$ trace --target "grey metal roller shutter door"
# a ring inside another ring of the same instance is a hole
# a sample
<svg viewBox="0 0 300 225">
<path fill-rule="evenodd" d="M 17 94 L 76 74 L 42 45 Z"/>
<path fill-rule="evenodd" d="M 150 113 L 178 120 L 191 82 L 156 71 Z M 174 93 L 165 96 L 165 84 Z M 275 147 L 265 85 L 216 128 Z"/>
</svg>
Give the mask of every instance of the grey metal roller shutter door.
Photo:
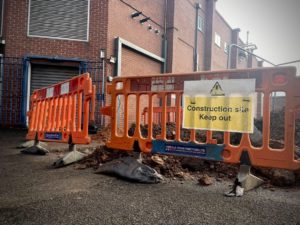
<svg viewBox="0 0 300 225">
<path fill-rule="evenodd" d="M 38 65 L 34 65 L 33 63 L 31 70 L 31 81 L 30 94 L 32 94 L 33 90 L 39 89 L 44 87 L 47 86 L 69 79 L 75 76 L 79 75 L 79 68 L 77 67 L 56 66 Z"/>
</svg>

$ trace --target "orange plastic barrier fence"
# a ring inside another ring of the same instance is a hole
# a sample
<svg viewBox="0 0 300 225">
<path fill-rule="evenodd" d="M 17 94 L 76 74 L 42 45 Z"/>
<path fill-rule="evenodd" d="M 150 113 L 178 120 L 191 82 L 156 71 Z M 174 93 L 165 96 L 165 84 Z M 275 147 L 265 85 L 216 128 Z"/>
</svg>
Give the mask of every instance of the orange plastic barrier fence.
<svg viewBox="0 0 300 225">
<path fill-rule="evenodd" d="M 254 166 L 295 170 L 300 169 L 300 162 L 295 154 L 296 145 L 300 146 L 300 132 L 299 128 L 300 116 L 300 78 L 296 76 L 296 69 L 292 67 L 277 67 L 273 68 L 266 68 L 239 70 L 232 70 L 190 73 L 191 74 L 169 74 L 149 76 L 121 77 L 115 78 L 112 83 L 107 85 L 107 91 L 111 98 L 111 105 L 102 108 L 101 113 L 111 117 L 111 137 L 106 146 L 127 151 L 139 150 L 146 153 L 157 153 L 196 157 L 211 160 L 215 160 L 230 163 L 249 163 Z M 182 106 L 184 86 L 184 81 L 214 80 L 217 79 L 255 79 L 255 90 L 257 101 L 257 107 L 255 123 L 261 132 L 261 143 L 253 140 L 252 134 L 192 129 L 186 129 L 182 127 Z M 173 123 L 167 120 L 170 112 L 174 113 L 175 118 Z M 159 120 L 154 119 L 157 112 L 162 116 Z"/>
<path fill-rule="evenodd" d="M 27 114 L 29 121 L 28 133 L 26 137 L 28 140 L 32 140 L 36 139 L 42 141 L 50 141 L 77 144 L 88 144 L 91 140 L 88 134 L 88 127 L 89 121 L 94 119 L 95 99 L 95 88 L 92 84 L 92 81 L 89 74 L 87 73 L 82 75 L 74 77 L 74 78 L 39 90 L 35 90 L 31 96 L 30 103 L 30 108 Z"/>
</svg>

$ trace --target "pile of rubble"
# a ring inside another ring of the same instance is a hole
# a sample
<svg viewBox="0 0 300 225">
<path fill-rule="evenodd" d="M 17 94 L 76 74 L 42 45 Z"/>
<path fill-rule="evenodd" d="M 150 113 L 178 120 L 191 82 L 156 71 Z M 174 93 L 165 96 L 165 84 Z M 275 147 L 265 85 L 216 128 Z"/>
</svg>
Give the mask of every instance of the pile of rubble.
<svg viewBox="0 0 300 225">
<path fill-rule="evenodd" d="M 162 174 L 165 178 L 184 180 L 198 180 L 200 185 L 208 185 L 216 181 L 229 180 L 233 180 L 236 176 L 238 172 L 238 166 L 224 163 L 204 160 L 202 159 L 173 156 L 159 155 L 149 155 L 143 154 L 143 163 L 155 169 L 158 173 Z M 96 135 L 92 135 L 92 140 L 97 140 L 102 146 L 94 151 L 91 155 L 79 164 L 74 165 L 76 169 L 84 169 L 90 167 L 97 169 L 100 165 L 104 164 L 113 160 L 128 156 L 129 152 L 107 149 L 104 145 L 109 138 L 110 132 L 110 127 L 100 130 Z M 284 170 L 274 169 L 253 168 L 253 173 L 258 176 L 264 179 L 268 185 L 285 186 L 300 185 L 300 172 L 293 172 Z M 282 131 L 284 122 L 284 111 L 275 112 L 271 112 L 271 127 L 272 133 L 270 146 L 274 148 L 282 148 L 283 133 Z M 166 135 L 167 139 L 171 140 L 175 139 L 176 124 L 169 122 L 167 124 Z M 300 146 L 300 118 L 296 122 L 295 138 L 297 145 Z M 196 140 L 200 142 L 206 142 L 206 132 L 197 130 L 196 133 Z M 231 133 L 231 144 L 239 144 L 241 139 L 241 133 Z M 189 141 L 190 137 L 190 130 L 182 128 L 181 131 L 181 139 L 184 141 Z M 153 124 L 153 131 L 152 136 L 154 137 L 161 134 L 161 126 L 157 124 Z M 218 143 L 223 143 L 223 136 L 222 132 L 213 132 L 213 138 L 217 140 Z M 148 137 L 148 125 L 140 126 L 141 133 L 143 137 Z M 262 120 L 255 120 L 255 127 L 258 132 L 262 131 Z M 128 135 L 133 137 L 136 127 L 133 123 L 128 131 Z M 299 148 L 297 147 L 297 154 L 300 153 Z"/>
<path fill-rule="evenodd" d="M 284 140 L 284 134 L 285 112 L 284 107 L 283 109 L 276 111 L 271 111 L 270 116 L 270 139 L 274 142 L 270 144 L 271 148 L 274 143 L 276 141 L 280 142 L 280 141 Z M 295 145 L 300 147 L 300 118 L 297 118 L 295 122 Z M 263 127 L 263 120 L 261 119 L 256 119 L 255 121 L 255 125 L 262 133 Z"/>
<path fill-rule="evenodd" d="M 195 158 L 161 155 L 153 155 L 143 154 L 142 161 L 145 164 L 155 169 L 158 173 L 162 174 L 165 178 L 177 180 L 190 180 L 197 181 L 202 185 L 209 185 L 216 181 L 232 181 L 236 178 L 238 171 L 238 165 L 233 165 L 220 162 L 211 161 Z M 285 187 L 286 186 L 300 186 L 300 172 L 295 172 L 276 169 L 253 168 L 253 173 L 266 181 L 266 186 L 272 186 L 272 185 Z M 123 158 L 129 156 L 131 153 L 109 149 L 104 146 L 99 147 L 88 157 L 79 163 L 75 164 L 75 169 L 85 169 L 91 167 L 96 170 L 102 165 L 117 159 Z"/>
<path fill-rule="evenodd" d="M 166 125 L 166 138 L 169 140 L 173 140 L 175 139 L 176 129 L 176 124 L 173 122 L 167 122 Z M 190 139 L 191 132 L 189 129 L 181 128 L 180 133 L 180 137 L 182 141 L 189 141 Z M 201 142 L 205 142 L 206 140 L 206 131 L 200 130 L 196 130 L 195 137 L 196 141 Z M 231 133 L 231 137 L 230 137 L 232 145 L 233 144 L 239 144 L 242 136 L 241 133 Z M 161 125 L 153 123 L 153 127 L 152 136 L 155 137 L 161 135 L 162 131 Z M 213 139 L 216 139 L 218 144 L 223 142 L 223 134 L 222 132 L 218 132 L 214 131 L 212 135 Z M 149 137 L 148 136 L 148 124 L 144 125 L 140 125 L 140 127 L 141 135 L 145 138 Z M 133 136 L 136 128 L 136 124 L 134 122 L 129 129 L 128 134 L 129 136 Z"/>
<path fill-rule="evenodd" d="M 142 154 L 142 160 L 143 164 L 147 165 L 155 169 L 158 173 L 162 174 L 165 178 L 183 180 L 199 180 L 199 183 L 206 185 L 212 184 L 214 180 L 218 181 L 225 180 L 232 180 L 236 177 L 238 170 L 238 166 L 226 164 L 221 162 L 208 161 L 200 159 L 174 156 Z M 101 146 L 101 147 L 97 149 L 85 159 L 79 163 L 75 164 L 75 169 L 85 169 L 91 167 L 96 170 L 97 169 L 104 164 L 112 161 L 118 159 L 127 157 L 132 154 L 125 151 L 120 151 L 106 148 L 105 146 Z"/>
<path fill-rule="evenodd" d="M 224 180 L 231 180 L 235 178 L 238 172 L 238 167 L 235 165 L 231 165 L 220 162 L 209 161 L 201 159 L 196 158 L 182 157 L 175 156 L 157 155 L 146 155 L 143 160 L 143 163 L 152 167 L 160 173 L 167 178 L 185 180 L 198 180 L 200 184 L 205 185 L 209 185 L 213 183 L 213 180 L 219 181 Z"/>
<path fill-rule="evenodd" d="M 91 139 L 94 141 L 103 145 L 105 145 L 105 143 L 109 140 L 111 132 L 111 127 L 109 126 L 105 126 L 107 127 L 102 128 L 95 134 L 91 135 Z"/>
</svg>

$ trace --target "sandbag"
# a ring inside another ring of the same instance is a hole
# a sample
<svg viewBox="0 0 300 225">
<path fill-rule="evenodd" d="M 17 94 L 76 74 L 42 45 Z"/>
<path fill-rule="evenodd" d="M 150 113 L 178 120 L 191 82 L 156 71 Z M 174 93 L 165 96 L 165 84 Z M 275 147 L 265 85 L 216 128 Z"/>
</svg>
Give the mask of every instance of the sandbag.
<svg viewBox="0 0 300 225">
<path fill-rule="evenodd" d="M 157 171 L 150 167 L 141 163 L 139 160 L 133 157 L 129 156 L 130 157 L 126 157 L 115 160 L 102 165 L 98 169 L 95 173 L 114 175 L 119 177 L 122 178 L 137 182 L 144 183 L 158 183 L 163 180 L 163 178 Z"/>
</svg>

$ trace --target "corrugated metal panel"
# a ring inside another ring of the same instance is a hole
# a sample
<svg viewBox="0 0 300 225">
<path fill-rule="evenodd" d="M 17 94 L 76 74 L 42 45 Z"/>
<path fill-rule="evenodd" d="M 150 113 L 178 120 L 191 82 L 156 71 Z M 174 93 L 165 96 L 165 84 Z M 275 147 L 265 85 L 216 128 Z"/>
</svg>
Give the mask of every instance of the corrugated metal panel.
<svg viewBox="0 0 300 225">
<path fill-rule="evenodd" d="M 81 40 L 86 41 L 88 40 L 89 0 L 30 0 L 29 30 L 28 35 L 39 36 L 69 39 Z"/>
<path fill-rule="evenodd" d="M 32 65 L 30 94 L 32 94 L 33 90 L 39 89 L 45 87 L 71 78 L 77 75 L 79 75 L 79 68 L 74 67 L 58 66 L 37 65 Z"/>
</svg>

